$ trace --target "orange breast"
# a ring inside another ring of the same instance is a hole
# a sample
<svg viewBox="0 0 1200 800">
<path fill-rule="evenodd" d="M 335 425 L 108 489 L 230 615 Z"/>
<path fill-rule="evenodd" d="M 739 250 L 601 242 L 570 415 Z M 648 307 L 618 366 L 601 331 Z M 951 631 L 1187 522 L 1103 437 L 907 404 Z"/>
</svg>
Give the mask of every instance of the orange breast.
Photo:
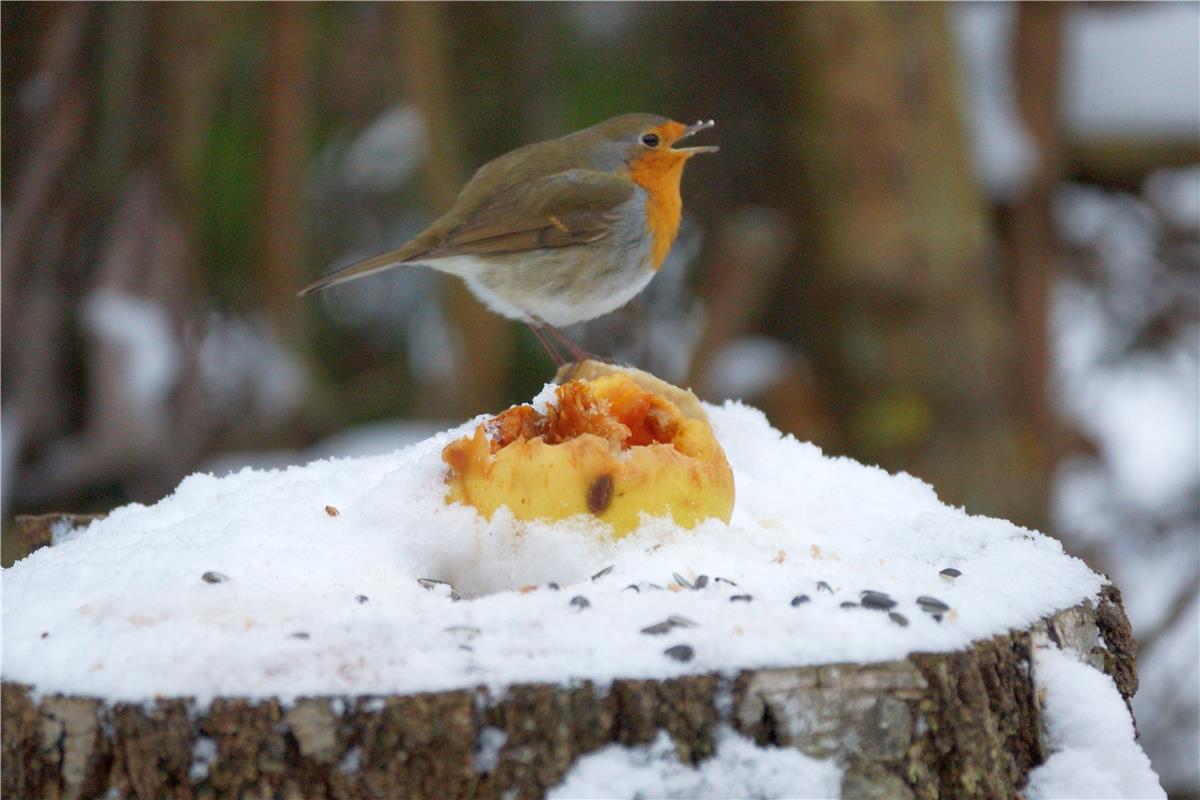
<svg viewBox="0 0 1200 800">
<path fill-rule="evenodd" d="M 680 185 L 686 155 L 666 149 L 648 152 L 630 165 L 630 178 L 647 191 L 649 195 L 646 208 L 648 230 L 652 238 L 652 262 L 654 269 L 658 269 L 665 259 L 677 234 L 682 212 Z"/>
</svg>

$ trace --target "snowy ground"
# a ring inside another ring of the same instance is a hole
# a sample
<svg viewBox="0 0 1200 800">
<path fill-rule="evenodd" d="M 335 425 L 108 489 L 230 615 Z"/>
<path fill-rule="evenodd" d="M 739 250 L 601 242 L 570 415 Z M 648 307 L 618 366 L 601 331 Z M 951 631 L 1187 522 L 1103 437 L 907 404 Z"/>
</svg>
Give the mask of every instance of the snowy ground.
<svg viewBox="0 0 1200 800">
<path fill-rule="evenodd" d="M 944 506 L 925 483 L 822 454 L 773 430 L 759 412 L 733 403 L 710 413 L 736 473 L 738 500 L 731 526 L 713 521 L 690 533 L 653 520 L 632 537 L 611 542 L 588 523 L 526 526 L 501 515 L 486 523 L 467 507 L 443 505 L 441 446 L 469 424 L 383 457 L 319 461 L 282 471 L 245 470 L 225 477 L 191 475 L 172 496 L 151 507 L 130 506 L 11 567 L 4 575 L 4 678 L 58 691 L 137 701 L 158 695 L 288 697 L 304 694 L 414 692 L 516 682 L 653 677 L 754 667 L 895 659 L 913 650 L 950 650 L 1092 597 L 1103 580 L 1048 537 Z M 888 594 L 866 601 L 888 610 L 858 606 L 866 589 Z M 465 599 L 455 601 L 446 585 L 418 582 L 428 578 L 449 582 Z M 706 575 L 704 589 L 680 588 Z M 661 634 L 644 632 L 674 618 Z"/>
</svg>

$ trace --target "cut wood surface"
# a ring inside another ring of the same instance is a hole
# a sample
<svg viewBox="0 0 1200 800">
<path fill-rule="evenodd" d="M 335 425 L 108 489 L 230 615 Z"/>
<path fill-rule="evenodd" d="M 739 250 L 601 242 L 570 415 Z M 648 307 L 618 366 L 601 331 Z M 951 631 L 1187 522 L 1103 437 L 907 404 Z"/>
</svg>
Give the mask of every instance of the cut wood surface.
<svg viewBox="0 0 1200 800">
<path fill-rule="evenodd" d="M 35 695 L 31 687 L 6 681 L 3 686 L 3 796 L 15 798 L 201 798 L 234 797 L 353 798 L 540 797 L 562 780 L 576 760 L 611 743 L 635 745 L 651 742 L 660 729 L 671 735 L 681 759 L 692 764 L 714 756 L 719 726 L 729 726 L 761 744 L 796 748 L 811 757 L 835 759 L 844 769 L 842 797 L 914 798 L 1011 797 L 1046 755 L 1037 676 L 1030 657 L 1034 647 L 1059 646 L 1109 674 L 1128 703 L 1136 689 L 1135 647 L 1117 589 L 1106 585 L 1098 600 L 1060 611 L 1025 630 L 1015 630 L 949 653 L 917 653 L 893 662 L 743 670 L 735 676 L 704 674 L 661 680 L 618 680 L 607 686 L 527 684 L 490 694 L 481 689 L 392 696 L 310 697 L 287 706 L 276 700 L 222 698 L 203 708 L 187 698 L 159 698 L 143 704 L 111 703 L 99 698 Z M 47 533 L 59 514 L 41 522 Z"/>
</svg>

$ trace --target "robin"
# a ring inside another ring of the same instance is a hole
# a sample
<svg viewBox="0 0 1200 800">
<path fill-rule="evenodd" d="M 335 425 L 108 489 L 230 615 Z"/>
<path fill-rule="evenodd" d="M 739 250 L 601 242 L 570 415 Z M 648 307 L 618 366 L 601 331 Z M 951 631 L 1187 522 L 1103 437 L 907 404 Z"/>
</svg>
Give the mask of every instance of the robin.
<svg viewBox="0 0 1200 800">
<path fill-rule="evenodd" d="M 621 307 L 644 288 L 664 262 L 676 236 L 681 217 L 680 183 L 685 162 L 696 153 L 716 152 L 717 146 L 672 147 L 678 142 L 716 124 L 712 120 L 687 126 L 656 114 L 625 114 L 560 138 L 527 145 L 499 157 L 482 166 L 462 190 L 452 208 L 404 246 L 328 274 L 302 290 L 302 295 L 398 266 L 424 266 L 462 278 L 474 295 L 495 313 L 527 323 L 557 364 L 564 361 L 546 337 L 547 332 L 564 345 L 578 362 L 588 355 L 555 327 L 592 319 Z"/>
</svg>

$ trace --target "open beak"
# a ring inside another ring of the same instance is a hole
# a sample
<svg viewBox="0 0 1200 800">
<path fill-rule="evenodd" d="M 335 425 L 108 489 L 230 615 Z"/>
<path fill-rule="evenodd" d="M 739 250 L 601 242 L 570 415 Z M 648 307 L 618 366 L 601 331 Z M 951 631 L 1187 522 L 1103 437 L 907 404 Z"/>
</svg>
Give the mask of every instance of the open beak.
<svg viewBox="0 0 1200 800">
<path fill-rule="evenodd" d="M 683 132 L 676 140 L 672 147 L 674 152 L 685 153 L 690 156 L 699 153 L 709 153 L 718 151 L 720 147 L 714 146 L 698 146 L 683 148 L 675 148 L 674 144 L 687 138 L 701 131 L 711 128 L 715 126 L 715 121 L 711 120 L 705 121 L 699 121 L 685 128 Z"/>
</svg>

